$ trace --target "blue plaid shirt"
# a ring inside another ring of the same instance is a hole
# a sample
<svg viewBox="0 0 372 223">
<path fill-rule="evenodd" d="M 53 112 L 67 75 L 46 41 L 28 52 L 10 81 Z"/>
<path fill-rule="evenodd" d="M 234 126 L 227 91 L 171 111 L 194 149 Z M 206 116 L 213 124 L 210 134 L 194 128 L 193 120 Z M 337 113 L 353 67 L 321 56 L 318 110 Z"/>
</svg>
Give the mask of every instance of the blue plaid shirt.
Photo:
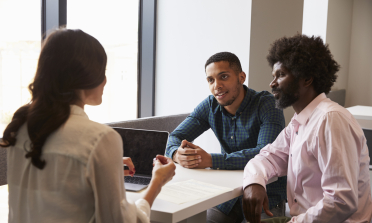
<svg viewBox="0 0 372 223">
<path fill-rule="evenodd" d="M 180 145 L 182 140 L 185 139 L 191 142 L 207 130 L 211 128 L 220 142 L 221 148 L 221 153 L 211 153 L 212 159 L 213 169 L 226 169 L 230 170 L 243 169 L 249 160 L 259 153 L 261 148 L 268 144 L 273 142 L 285 126 L 284 116 L 282 110 L 275 108 L 275 99 L 268 91 L 257 92 L 243 85 L 246 91 L 246 95 L 237 111 L 235 116 L 228 113 L 223 107 L 219 105 L 213 95 L 211 95 L 201 102 L 187 118 L 170 134 L 165 154 L 166 156 L 171 158 Z M 267 185 L 267 191 L 270 209 L 274 207 L 286 198 L 286 177 L 281 177 L 275 182 Z M 241 203 L 242 196 L 235 198 L 216 207 L 224 213 L 229 214 L 232 208 L 238 199 Z"/>
</svg>

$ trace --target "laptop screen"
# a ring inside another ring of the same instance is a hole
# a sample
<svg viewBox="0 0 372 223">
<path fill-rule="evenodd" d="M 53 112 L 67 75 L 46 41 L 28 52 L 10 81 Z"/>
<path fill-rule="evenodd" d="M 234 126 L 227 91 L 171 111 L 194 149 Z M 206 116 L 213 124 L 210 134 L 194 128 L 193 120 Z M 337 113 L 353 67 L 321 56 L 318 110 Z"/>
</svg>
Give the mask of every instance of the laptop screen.
<svg viewBox="0 0 372 223">
<path fill-rule="evenodd" d="M 370 129 L 363 129 L 363 131 L 365 135 L 367 141 L 367 145 L 369 152 L 370 160 L 370 164 L 368 165 L 372 165 L 372 130 Z"/>
<path fill-rule="evenodd" d="M 113 129 L 117 131 L 121 136 L 123 140 L 123 156 L 131 158 L 136 170 L 136 174 L 152 175 L 153 159 L 159 154 L 164 155 L 166 147 L 169 134 L 168 132 L 164 131 L 145 130 L 137 129 L 122 128 L 114 127 Z"/>
</svg>

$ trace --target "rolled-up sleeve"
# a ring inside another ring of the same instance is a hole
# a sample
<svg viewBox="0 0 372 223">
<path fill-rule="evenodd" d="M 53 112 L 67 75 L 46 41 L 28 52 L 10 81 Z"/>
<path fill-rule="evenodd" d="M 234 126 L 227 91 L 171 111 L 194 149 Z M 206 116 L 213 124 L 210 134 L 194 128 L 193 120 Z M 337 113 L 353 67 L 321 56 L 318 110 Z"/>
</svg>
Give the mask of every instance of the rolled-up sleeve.
<svg viewBox="0 0 372 223">
<path fill-rule="evenodd" d="M 189 116 L 170 134 L 165 152 L 165 156 L 172 158 L 174 152 L 178 149 L 181 144 L 182 140 L 186 139 L 187 141 L 191 142 L 199 136 L 204 132 L 210 128 L 208 121 L 209 103 L 209 99 L 207 98 L 199 104 Z"/>
<path fill-rule="evenodd" d="M 284 128 L 273 143 L 268 145 L 261 149 L 260 153 L 248 162 L 244 169 L 243 189 L 252 184 L 261 184 L 266 190 L 266 185 L 269 179 L 273 177 L 278 177 L 287 175 L 288 161 L 288 156 L 290 144 L 290 136 L 292 129 L 290 125 Z"/>
</svg>

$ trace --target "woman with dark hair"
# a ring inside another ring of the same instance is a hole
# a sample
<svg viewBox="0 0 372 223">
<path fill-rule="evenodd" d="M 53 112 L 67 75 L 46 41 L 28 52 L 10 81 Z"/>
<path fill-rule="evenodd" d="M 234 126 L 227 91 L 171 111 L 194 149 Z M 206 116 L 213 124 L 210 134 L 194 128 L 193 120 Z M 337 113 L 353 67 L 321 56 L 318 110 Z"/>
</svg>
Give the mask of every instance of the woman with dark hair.
<svg viewBox="0 0 372 223">
<path fill-rule="evenodd" d="M 11 122 L 4 131 L 2 146 L 8 148 L 9 222 L 149 222 L 150 207 L 164 184 L 174 176 L 175 164 L 169 159 L 159 155 L 153 170 L 153 178 L 143 198 L 133 203 L 126 199 L 124 184 L 124 175 L 133 175 L 135 171 L 133 164 L 129 158 L 122 157 L 122 140 L 118 133 L 108 126 L 90 121 L 84 111 L 84 105 L 99 105 L 102 101 L 103 89 L 106 83 L 105 72 L 107 57 L 102 45 L 93 37 L 80 30 L 61 29 L 50 34 L 43 44 L 34 81 L 29 86 L 32 96 L 31 102 L 23 106 L 16 111 Z M 123 171 L 123 163 L 129 167 L 129 171 Z"/>
</svg>

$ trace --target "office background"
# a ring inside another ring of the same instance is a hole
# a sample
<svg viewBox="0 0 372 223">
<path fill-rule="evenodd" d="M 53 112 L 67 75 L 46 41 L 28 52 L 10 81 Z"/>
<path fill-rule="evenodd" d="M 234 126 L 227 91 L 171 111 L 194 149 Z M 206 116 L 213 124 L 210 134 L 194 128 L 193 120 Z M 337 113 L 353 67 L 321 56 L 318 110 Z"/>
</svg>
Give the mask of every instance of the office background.
<svg viewBox="0 0 372 223">
<path fill-rule="evenodd" d="M 140 3 L 145 3 L 148 8 L 142 11 L 147 17 L 136 21 L 145 32 L 138 41 L 143 41 L 144 37 L 148 37 L 146 41 L 141 43 L 142 49 L 149 49 L 141 54 L 149 57 L 139 60 L 144 67 L 140 67 L 140 72 L 145 72 L 149 76 L 143 76 L 140 81 L 149 81 L 140 88 L 149 94 L 142 101 L 150 107 L 151 115 L 161 116 L 191 112 L 197 104 L 210 94 L 205 78 L 204 63 L 212 54 L 222 51 L 234 52 L 240 59 L 247 76 L 246 84 L 257 91 L 268 90 L 271 79 L 271 70 L 265 59 L 269 46 L 274 40 L 283 36 L 291 36 L 297 33 L 321 36 L 330 47 L 332 53 L 341 66 L 337 81 L 331 90 L 346 89 L 346 107 L 361 105 L 372 106 L 372 0 L 212 0 L 139 0 Z M 23 15 L 28 11 L 34 10 L 41 14 L 40 5 L 20 4 L 13 0 L 0 0 L 0 24 L 6 24 L 2 27 L 0 36 L 11 35 L 16 39 L 25 34 L 34 32 L 28 24 L 33 22 L 33 19 Z M 72 2 L 81 2 L 81 0 L 41 0 L 47 7 L 43 9 L 46 22 L 43 29 L 47 30 L 70 19 L 60 13 L 63 5 L 72 6 Z M 101 24 L 95 20 L 90 20 L 85 17 L 91 8 L 91 4 L 101 4 L 102 10 L 113 11 L 111 16 L 115 17 L 115 13 L 119 16 L 128 12 L 119 8 L 114 10 L 113 6 L 103 1 L 92 1 L 81 8 L 80 18 L 97 26 L 103 25 L 109 32 L 123 30 L 123 26 L 113 25 L 113 21 Z M 107 93 L 110 86 L 112 90 L 115 85 L 107 85 L 104 97 L 114 98 L 115 102 L 127 108 L 135 107 L 128 116 L 121 115 L 119 121 L 136 118 L 139 109 L 134 104 L 128 103 L 129 95 L 120 93 Z M 219 145 L 212 132 L 208 131 L 194 142 L 209 152 L 220 152 Z M 2 100 L 2 95 L 11 100 L 15 97 L 7 92 L 8 83 L 2 82 L 0 93 L 0 110 L 7 106 L 7 102 Z M 12 17 L 4 17 L 2 10 L 12 1 L 12 14 L 22 19 L 15 24 Z M 0 82 L 8 78 L 4 68 L 10 65 L 3 61 L 0 65 Z M 294 112 L 289 108 L 284 111 L 287 124 Z M 110 78 L 108 83 L 118 83 L 119 79 Z M 135 1 L 132 11 L 138 9 L 138 1 Z M 25 87 L 29 82 L 16 79 Z M 133 77 L 137 78 L 136 68 L 132 69 Z M 107 16 L 97 15 L 97 19 L 107 19 Z M 36 65 L 26 64 L 26 66 L 36 69 Z M 16 66 L 12 66 L 8 69 L 21 69 Z M 125 60 L 123 64 L 134 64 Z M 40 28 L 35 32 L 40 36 Z M 40 16 L 35 19 L 40 23 Z M 137 95 L 137 91 L 130 94 Z M 0 60 L 4 55 L 0 54 Z"/>
<path fill-rule="evenodd" d="M 274 40 L 283 36 L 291 36 L 297 33 L 322 36 L 329 45 L 332 53 L 341 66 L 337 81 L 331 90 L 346 89 L 346 102 L 345 107 L 360 105 L 372 106 L 372 0 L 280 0 L 224 1 L 220 0 L 184 1 L 160 0 L 157 6 L 157 28 L 155 102 L 155 115 L 159 116 L 189 112 L 210 93 L 205 80 L 204 63 L 212 54 L 221 51 L 230 51 L 236 54 L 240 59 L 244 70 L 247 74 L 247 82 L 249 87 L 258 90 L 269 90 L 269 84 L 271 80 L 271 68 L 267 65 L 266 56 L 269 46 Z M 211 151 L 219 151 L 219 145 L 210 131 L 196 140 L 199 145 Z M 291 107 L 284 111 L 287 124 L 294 113 Z"/>
<path fill-rule="evenodd" d="M 204 64 L 208 57 L 217 52 L 228 51 L 235 53 L 240 59 L 244 70 L 247 74 L 246 85 L 256 90 L 270 90 L 268 85 L 271 80 L 271 70 L 265 59 L 269 46 L 275 39 L 300 33 L 320 36 L 328 43 L 335 58 L 341 65 L 337 81 L 332 90 L 346 89 L 346 107 L 357 105 L 372 106 L 372 91 L 370 87 L 372 80 L 372 0 L 237 0 L 233 1 L 219 0 L 187 1 L 157 0 L 133 0 L 120 4 L 114 0 L 103 3 L 99 1 L 90 1 L 42 0 L 39 5 L 31 4 L 26 1 L 19 5 L 16 1 L 0 0 L 0 9 L 2 16 L 2 36 L 7 36 L 11 39 L 20 39 L 27 34 L 33 33 L 40 38 L 40 20 L 38 15 L 42 15 L 41 30 L 45 32 L 67 22 L 67 28 L 80 28 L 95 36 L 104 44 L 113 68 L 108 69 L 108 84 L 105 90 L 103 105 L 96 108 L 87 108 L 89 117 L 99 122 L 119 121 L 154 115 L 161 116 L 191 112 L 196 105 L 210 94 L 205 78 Z M 33 51 L 21 52 L 19 58 L 27 63 L 18 62 L 10 53 L 3 50 L 0 56 L 0 123 L 2 130 L 16 108 L 27 101 L 27 86 L 35 72 L 38 53 Z M 13 93 L 14 89 L 13 82 L 21 82 L 22 89 L 21 96 Z M 13 71 L 22 73 L 25 67 L 31 70 L 25 77 L 14 78 Z M 292 107 L 284 110 L 287 124 L 293 114 Z M 4 115 L 2 112 L 14 101 L 21 101 Z M 125 39 L 127 45 L 118 47 L 115 45 L 118 39 Z M 8 18 L 3 18 L 5 11 L 13 11 Z M 124 22 L 128 20 L 133 20 L 131 26 Z M 106 39 L 101 33 L 110 33 Z M 32 55 L 34 62 L 26 59 Z M 112 76 L 115 71 L 121 75 Z M 134 11 L 132 18 L 127 15 Z M 91 115 L 92 110 L 98 111 Z M 135 30 L 138 26 L 138 36 Z M 131 91 L 124 90 L 133 87 Z M 1 48 L 7 44 L 0 44 Z M 115 114 L 111 111 L 120 111 Z M 138 44 L 140 49 L 136 50 Z M 115 61 L 111 60 L 115 56 Z"/>
</svg>

